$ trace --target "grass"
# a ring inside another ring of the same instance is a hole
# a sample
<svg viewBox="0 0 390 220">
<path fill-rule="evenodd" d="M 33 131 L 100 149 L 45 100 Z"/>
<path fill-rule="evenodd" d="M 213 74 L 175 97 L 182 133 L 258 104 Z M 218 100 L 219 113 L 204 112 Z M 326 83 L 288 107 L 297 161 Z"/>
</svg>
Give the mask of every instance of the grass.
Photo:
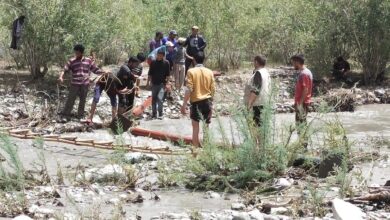
<svg viewBox="0 0 390 220">
<path fill-rule="evenodd" d="M 5 156 L 7 159 L 7 167 L 0 163 L 0 189 L 5 191 L 20 190 L 24 190 L 26 181 L 25 174 L 25 170 L 18 155 L 18 150 L 17 146 L 12 143 L 8 135 L 0 134 L 0 149 L 6 154 Z"/>
</svg>

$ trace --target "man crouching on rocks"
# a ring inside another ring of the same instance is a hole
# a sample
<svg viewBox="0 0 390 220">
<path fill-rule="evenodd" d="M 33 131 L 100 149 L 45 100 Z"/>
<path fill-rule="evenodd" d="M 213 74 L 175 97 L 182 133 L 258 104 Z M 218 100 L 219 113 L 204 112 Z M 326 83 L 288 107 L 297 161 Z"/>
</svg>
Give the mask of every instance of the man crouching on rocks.
<svg viewBox="0 0 390 220">
<path fill-rule="evenodd" d="M 203 121 L 207 124 L 206 129 L 211 122 L 212 110 L 212 99 L 215 93 L 215 84 L 213 72 L 209 69 L 203 66 L 204 58 L 205 60 L 204 52 L 200 51 L 195 54 L 194 58 L 195 64 L 196 64 L 194 68 L 188 70 L 187 77 L 187 81 L 185 91 L 185 95 L 181 111 L 184 116 L 187 112 L 187 105 L 189 100 L 191 104 L 190 117 L 192 120 L 193 135 L 192 136 L 192 143 L 194 147 L 200 147 L 199 134 L 200 130 L 199 125 L 199 121 Z"/>
<path fill-rule="evenodd" d="M 60 75 L 58 81 L 63 84 L 64 80 L 63 77 L 65 73 L 70 71 L 72 74 L 71 84 L 68 97 L 62 115 L 65 116 L 64 122 L 68 121 L 70 117 L 76 98 L 79 97 L 79 102 L 77 118 L 81 119 L 84 117 L 84 113 L 87 96 L 89 87 L 90 79 L 90 72 L 97 74 L 105 73 L 98 68 L 94 62 L 89 58 L 84 56 L 84 51 L 85 49 L 83 45 L 77 43 L 74 48 L 75 57 L 70 59 L 65 66 L 63 71 Z"/>
</svg>

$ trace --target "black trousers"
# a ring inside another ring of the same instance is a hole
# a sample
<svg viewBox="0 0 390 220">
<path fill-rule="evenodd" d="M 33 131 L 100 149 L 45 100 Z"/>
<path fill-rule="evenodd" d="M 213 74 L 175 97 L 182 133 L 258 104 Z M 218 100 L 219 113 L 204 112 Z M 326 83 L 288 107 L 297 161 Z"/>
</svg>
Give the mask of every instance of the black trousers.
<svg viewBox="0 0 390 220">
<path fill-rule="evenodd" d="M 256 126 L 260 127 L 261 125 L 261 115 L 263 107 L 264 106 L 253 106 L 253 119 L 256 125 Z"/>
</svg>

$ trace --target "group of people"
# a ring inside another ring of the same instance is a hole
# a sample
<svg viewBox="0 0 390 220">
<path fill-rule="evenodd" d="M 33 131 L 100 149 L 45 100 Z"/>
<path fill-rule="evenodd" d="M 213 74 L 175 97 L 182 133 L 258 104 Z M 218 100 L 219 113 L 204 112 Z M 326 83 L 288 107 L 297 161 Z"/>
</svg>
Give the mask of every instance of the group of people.
<svg viewBox="0 0 390 220">
<path fill-rule="evenodd" d="M 84 57 L 84 48 L 81 44 L 74 47 L 75 57 L 69 60 L 60 76 L 58 81 L 63 82 L 65 72 L 72 72 L 70 92 L 62 114 L 69 117 L 76 98 L 79 97 L 80 101 L 77 117 L 83 118 L 86 99 L 90 82 L 90 73 L 100 74 L 94 90 L 93 102 L 87 122 L 91 123 L 102 91 L 106 91 L 110 99 L 112 108 L 112 117 L 115 118 L 117 114 L 121 114 L 133 108 L 134 100 L 139 88 L 139 78 L 142 73 L 143 62 L 147 61 L 149 68 L 147 86 L 151 88 L 152 102 L 152 118 L 163 118 L 163 101 L 169 91 L 170 82 L 174 80 L 176 90 L 184 89 L 184 97 L 181 113 L 186 116 L 188 108 L 190 102 L 190 117 L 192 121 L 193 133 L 192 138 L 194 147 L 201 146 L 199 138 L 200 128 L 200 122 L 204 121 L 206 130 L 211 122 L 214 95 L 216 90 L 213 71 L 204 66 L 206 41 L 198 33 L 199 27 L 193 26 L 191 35 L 186 38 L 177 38 L 177 32 L 173 30 L 169 32 L 169 36 L 164 38 L 162 32 L 157 32 L 154 39 L 149 42 L 149 54 L 146 58 L 141 52 L 136 56 L 130 57 L 127 63 L 122 66 L 116 74 L 104 72 L 96 65 L 94 56 Z M 253 116 L 253 121 L 256 126 L 261 126 L 261 116 L 264 106 L 268 104 L 271 93 L 271 76 L 265 67 L 267 60 L 263 55 L 253 57 L 254 71 L 245 86 L 244 99 L 245 106 Z M 296 122 L 300 125 L 306 123 L 306 118 L 312 95 L 313 79 L 312 73 L 305 66 L 305 59 L 303 55 L 296 55 L 291 58 L 293 66 L 299 73 L 295 89 Z"/>
<path fill-rule="evenodd" d="M 251 76 L 245 85 L 244 100 L 245 105 L 253 117 L 253 121 L 256 126 L 261 126 L 261 116 L 264 106 L 270 105 L 270 97 L 272 92 L 271 79 L 270 75 L 266 68 L 266 58 L 261 55 L 254 57 L 253 66 L 254 64 L 254 70 Z M 295 113 L 296 111 L 295 119 L 299 134 L 300 134 L 304 148 L 308 145 L 304 129 L 307 123 L 307 116 L 312 100 L 313 76 L 310 70 L 305 67 L 305 59 L 303 55 L 295 55 L 291 57 L 291 62 L 295 70 L 298 71 L 298 75 L 295 87 L 294 101 L 295 103 Z"/>
</svg>

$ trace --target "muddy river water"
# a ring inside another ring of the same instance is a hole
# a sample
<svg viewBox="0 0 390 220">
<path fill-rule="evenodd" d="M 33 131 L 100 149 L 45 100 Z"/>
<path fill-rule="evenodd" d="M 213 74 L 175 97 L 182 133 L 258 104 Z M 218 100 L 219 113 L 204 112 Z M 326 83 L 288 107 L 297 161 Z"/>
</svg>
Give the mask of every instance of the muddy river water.
<svg viewBox="0 0 390 220">
<path fill-rule="evenodd" d="M 150 200 L 147 195 L 144 202 L 140 204 L 130 204 L 125 206 L 125 211 L 129 213 L 136 213 L 145 219 L 149 219 L 154 216 L 158 216 L 162 212 L 184 212 L 194 210 L 205 210 L 216 211 L 230 208 L 231 203 L 239 197 L 235 195 L 228 195 L 229 199 L 225 199 L 223 195 L 220 199 L 205 199 L 203 192 L 191 192 L 187 190 L 182 189 L 178 190 L 159 191 L 158 194 L 162 199 L 158 201 Z M 356 112 L 333 113 L 329 114 L 325 117 L 339 117 L 347 131 L 349 139 L 357 141 L 355 147 L 366 151 L 364 144 L 357 143 L 362 139 L 367 138 L 376 138 L 380 137 L 385 142 L 390 143 L 390 105 L 367 105 L 359 107 Z M 62 167 L 74 166 L 77 164 L 85 164 L 91 167 L 98 166 L 105 163 L 111 152 L 102 150 L 64 144 L 52 143 L 46 143 L 43 152 L 46 157 L 49 173 L 56 175 L 57 162 Z M 159 121 L 142 121 L 140 127 L 144 128 L 179 134 L 185 136 L 191 136 L 191 125 L 189 119 L 181 119 L 175 120 L 166 119 Z M 389 161 L 376 162 L 360 165 L 357 168 L 362 170 L 367 179 L 369 184 L 374 183 L 382 185 L 390 178 L 390 166 Z M 15 143 L 19 146 L 19 153 L 25 166 L 30 167 L 33 161 L 38 159 L 36 153 L 37 149 L 32 146 L 32 141 L 28 140 L 13 139 Z M 221 118 L 219 123 L 215 119 L 210 130 L 219 130 L 222 126 L 230 141 L 237 143 L 240 141 L 234 128 L 232 121 L 228 118 Z M 171 146 L 171 144 L 146 138 L 133 137 L 127 134 L 124 137 L 126 141 L 138 146 L 149 146 L 154 147 L 167 146 Z M 73 134 L 79 137 L 88 138 L 92 137 L 101 140 L 110 140 L 114 138 L 108 131 L 100 130 L 93 133 L 83 133 Z M 279 126 L 286 126 L 294 122 L 294 114 L 281 114 L 276 116 L 276 123 Z M 379 150 L 383 154 L 389 154 L 389 146 L 384 146 Z M 215 132 L 215 138 L 221 138 L 220 132 Z M 64 208 L 71 211 L 75 208 Z M 321 126 L 321 122 L 317 122 L 316 125 Z M 315 117 L 315 114 L 311 114 L 311 118 Z M 370 170 L 374 175 L 369 175 Z M 87 206 L 82 208 L 87 210 Z"/>
</svg>

